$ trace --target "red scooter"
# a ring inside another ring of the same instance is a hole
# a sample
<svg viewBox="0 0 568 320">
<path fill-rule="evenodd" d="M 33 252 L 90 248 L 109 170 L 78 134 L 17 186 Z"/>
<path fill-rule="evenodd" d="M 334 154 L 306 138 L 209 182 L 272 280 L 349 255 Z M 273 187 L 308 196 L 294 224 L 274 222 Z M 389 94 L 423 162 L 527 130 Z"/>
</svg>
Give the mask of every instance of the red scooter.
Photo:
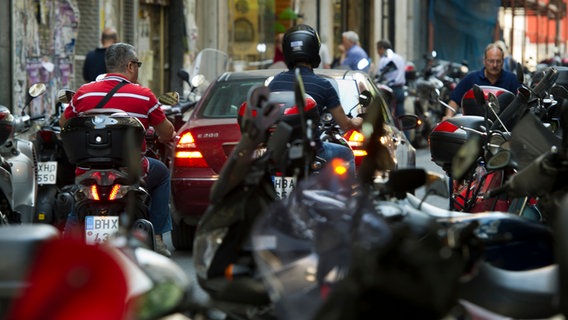
<svg viewBox="0 0 568 320">
<path fill-rule="evenodd" d="M 507 150 L 510 143 L 511 131 L 520 117 L 528 111 L 538 107 L 543 104 L 548 91 L 552 86 L 558 76 L 557 70 L 552 68 L 547 70 L 543 78 L 535 88 L 521 87 L 516 95 L 499 88 L 487 86 L 476 86 L 465 95 L 462 101 L 463 116 L 454 117 L 441 122 L 434 129 L 430 135 L 429 145 L 433 161 L 444 169 L 450 178 L 449 191 L 451 195 L 449 207 L 453 210 L 473 213 L 487 211 L 507 211 L 529 216 L 538 220 L 542 219 L 536 205 L 536 200 L 525 197 L 513 199 L 504 195 L 491 198 L 483 197 L 488 191 L 499 187 L 520 168 L 502 158 L 506 152 L 500 152 L 501 158 L 495 157 L 502 149 Z M 458 169 L 451 164 L 456 157 L 462 160 Z M 475 157 L 470 156 L 470 152 L 477 152 Z M 476 159 L 472 162 L 468 162 L 464 159 Z M 500 106 L 508 106 L 501 111 Z"/>
</svg>

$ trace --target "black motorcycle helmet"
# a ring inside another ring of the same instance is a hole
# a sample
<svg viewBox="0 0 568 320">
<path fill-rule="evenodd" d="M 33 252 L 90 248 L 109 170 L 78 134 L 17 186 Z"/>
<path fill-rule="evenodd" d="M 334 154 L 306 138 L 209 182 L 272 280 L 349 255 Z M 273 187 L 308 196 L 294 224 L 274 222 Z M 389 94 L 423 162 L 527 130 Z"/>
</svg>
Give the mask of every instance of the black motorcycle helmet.
<svg viewBox="0 0 568 320">
<path fill-rule="evenodd" d="M 320 44 L 320 39 L 318 33 L 310 26 L 303 24 L 299 24 L 287 30 L 284 36 L 282 45 L 285 62 L 288 68 L 293 69 L 298 62 L 302 62 L 310 64 L 314 68 L 320 65 L 321 59 L 319 54 Z"/>
</svg>

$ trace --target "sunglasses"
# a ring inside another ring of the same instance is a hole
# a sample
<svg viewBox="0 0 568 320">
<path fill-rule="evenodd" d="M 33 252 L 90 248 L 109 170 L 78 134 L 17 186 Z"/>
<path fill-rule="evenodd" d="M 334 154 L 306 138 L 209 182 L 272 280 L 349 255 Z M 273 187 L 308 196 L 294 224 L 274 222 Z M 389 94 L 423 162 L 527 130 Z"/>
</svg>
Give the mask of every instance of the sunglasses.
<svg viewBox="0 0 568 320">
<path fill-rule="evenodd" d="M 138 68 L 140 68 L 142 64 L 142 62 L 141 61 L 133 60 L 130 62 L 137 64 Z"/>
</svg>

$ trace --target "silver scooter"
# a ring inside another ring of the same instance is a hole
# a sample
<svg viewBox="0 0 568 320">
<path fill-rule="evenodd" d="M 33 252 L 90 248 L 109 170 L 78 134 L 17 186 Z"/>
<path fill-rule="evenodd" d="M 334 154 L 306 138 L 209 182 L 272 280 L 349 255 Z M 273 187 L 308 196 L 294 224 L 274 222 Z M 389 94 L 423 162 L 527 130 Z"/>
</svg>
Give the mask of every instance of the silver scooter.
<svg viewBox="0 0 568 320">
<path fill-rule="evenodd" d="M 18 115 L 13 115 L 8 108 L 0 105 L 0 224 L 17 223 L 32 223 L 33 219 L 37 190 L 36 176 L 37 172 L 37 160 L 33 143 L 22 136 L 31 128 L 31 123 L 36 119 L 26 114 Z M 24 110 L 33 100 L 46 92 L 46 85 L 42 83 L 32 84 L 29 89 Z"/>
</svg>

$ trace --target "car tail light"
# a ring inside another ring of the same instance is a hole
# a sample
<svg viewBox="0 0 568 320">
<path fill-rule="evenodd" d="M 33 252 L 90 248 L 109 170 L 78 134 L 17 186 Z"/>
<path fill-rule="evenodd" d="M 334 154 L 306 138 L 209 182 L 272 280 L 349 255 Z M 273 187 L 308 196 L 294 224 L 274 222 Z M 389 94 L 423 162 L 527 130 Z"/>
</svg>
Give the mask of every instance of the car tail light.
<svg viewBox="0 0 568 320">
<path fill-rule="evenodd" d="M 348 142 L 349 146 L 352 148 L 354 155 L 356 159 L 359 158 L 363 157 L 367 155 L 367 153 L 363 148 L 362 150 L 364 139 L 364 135 L 359 132 L 355 130 L 351 130 L 351 131 L 346 132 L 344 136 Z"/>
<path fill-rule="evenodd" d="M 180 137 L 177 143 L 175 148 L 174 161 L 174 166 L 181 167 L 199 167 L 203 168 L 208 166 L 201 152 L 198 150 L 193 137 L 190 132 L 184 132 Z"/>
</svg>

